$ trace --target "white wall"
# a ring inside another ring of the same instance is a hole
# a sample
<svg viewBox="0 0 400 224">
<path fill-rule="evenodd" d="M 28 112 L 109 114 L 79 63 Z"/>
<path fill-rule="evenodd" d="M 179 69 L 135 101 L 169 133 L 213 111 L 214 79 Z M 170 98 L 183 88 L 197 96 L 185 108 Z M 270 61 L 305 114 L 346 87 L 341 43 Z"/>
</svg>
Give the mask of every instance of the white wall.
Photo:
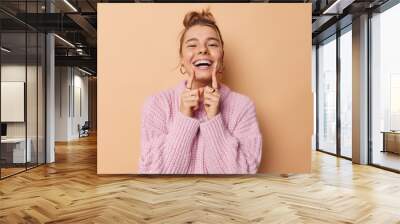
<svg viewBox="0 0 400 224">
<path fill-rule="evenodd" d="M 21 82 L 26 82 L 25 77 L 27 75 L 29 87 L 28 85 L 27 90 L 27 109 L 28 131 L 28 136 L 33 133 L 34 133 L 36 137 L 36 122 L 37 118 L 36 111 L 37 104 L 36 99 L 36 81 L 34 77 L 36 77 L 36 66 L 28 66 L 16 64 L 7 64 L 1 66 L 1 81 L 6 82 L 16 81 Z M 25 137 L 25 122 L 7 122 L 7 137 Z M 2 108 L 3 111 L 7 108 Z M 33 89 L 32 86 L 35 86 Z"/>
<path fill-rule="evenodd" d="M 69 125 L 68 127 L 69 108 L 69 104 L 68 102 L 69 98 L 68 94 L 69 90 L 68 90 L 70 82 L 70 75 L 69 68 L 65 67 L 56 67 L 55 70 L 55 141 L 68 141 L 68 133 Z"/>
<path fill-rule="evenodd" d="M 29 65 L 26 68 L 25 64 L 3 64 L 1 67 L 1 82 L 26 82 L 26 108 L 22 107 L 24 113 L 26 110 L 27 120 L 24 122 L 7 122 L 7 137 L 12 138 L 19 138 L 27 136 L 30 140 L 31 145 L 30 146 L 32 153 L 32 161 L 36 163 L 36 157 L 39 158 L 39 163 L 44 163 L 44 149 L 45 141 L 44 136 L 45 132 L 44 127 L 45 123 L 44 112 L 44 76 L 41 65 L 40 67 Z M 0 108 L 4 111 L 10 108 Z M 40 153 L 38 157 L 36 153 Z"/>
<path fill-rule="evenodd" d="M 56 141 L 67 141 L 79 138 L 78 128 L 78 124 L 83 125 L 88 119 L 88 77 L 78 70 L 71 67 L 56 67 L 55 100 L 55 120 L 56 125 L 55 138 Z M 80 113 L 79 106 L 81 106 L 81 111 Z"/>
<path fill-rule="evenodd" d="M 77 128 L 78 124 L 83 125 L 85 121 L 88 121 L 88 77 L 86 76 L 81 76 L 82 72 L 77 75 L 76 76 L 76 71 L 75 69 L 74 82 L 74 87 L 75 93 L 74 91 L 75 96 L 73 97 L 75 101 L 73 110 L 71 110 L 76 112 L 75 113 L 73 113 L 72 125 L 73 129 L 72 127 L 71 133 L 74 138 L 78 138 L 79 133 Z M 78 110 L 81 109 L 81 111 Z"/>
<path fill-rule="evenodd" d="M 1 81 L 17 81 L 26 82 L 25 77 L 26 73 L 26 69 L 25 64 L 23 65 L 13 64 L 10 64 L 6 65 L 2 65 L 1 68 Z M 7 137 L 25 137 L 25 123 L 23 122 L 10 122 L 12 123 L 7 123 Z M 32 74 L 32 72 L 29 72 L 34 68 L 31 66 L 27 66 L 28 74 Z M 6 108 L 2 108 L 3 111 Z"/>
</svg>

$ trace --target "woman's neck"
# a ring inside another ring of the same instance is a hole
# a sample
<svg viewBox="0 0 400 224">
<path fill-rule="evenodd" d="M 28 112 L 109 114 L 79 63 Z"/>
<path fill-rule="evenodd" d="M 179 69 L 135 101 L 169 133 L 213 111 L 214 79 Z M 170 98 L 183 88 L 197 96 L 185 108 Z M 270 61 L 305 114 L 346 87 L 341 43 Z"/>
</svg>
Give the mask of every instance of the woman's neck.
<svg viewBox="0 0 400 224">
<path fill-rule="evenodd" d="M 192 89 L 196 89 L 203 88 L 206 86 L 210 86 L 211 88 L 211 80 L 209 81 L 203 82 L 197 81 L 193 81 L 192 85 Z"/>
</svg>

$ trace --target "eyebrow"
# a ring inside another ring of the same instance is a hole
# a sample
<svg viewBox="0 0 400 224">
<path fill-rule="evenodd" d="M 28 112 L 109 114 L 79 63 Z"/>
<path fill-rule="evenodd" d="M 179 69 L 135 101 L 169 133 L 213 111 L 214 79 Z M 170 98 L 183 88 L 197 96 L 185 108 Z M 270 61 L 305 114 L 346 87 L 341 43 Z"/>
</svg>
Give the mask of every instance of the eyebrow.
<svg viewBox="0 0 400 224">
<path fill-rule="evenodd" d="M 192 41 L 198 41 L 198 39 L 196 38 L 191 38 L 187 40 L 186 39 L 185 43 Z M 218 39 L 214 37 L 209 37 L 211 38 L 207 38 L 207 40 L 214 40 L 218 42 L 219 42 L 219 39 Z"/>
</svg>

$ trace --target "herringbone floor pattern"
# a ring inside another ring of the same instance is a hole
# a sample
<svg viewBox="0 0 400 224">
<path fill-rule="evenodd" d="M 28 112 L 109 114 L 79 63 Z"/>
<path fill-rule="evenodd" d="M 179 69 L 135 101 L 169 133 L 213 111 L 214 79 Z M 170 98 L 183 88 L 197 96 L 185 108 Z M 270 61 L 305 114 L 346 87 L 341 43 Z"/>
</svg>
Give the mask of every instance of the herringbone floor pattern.
<svg viewBox="0 0 400 224">
<path fill-rule="evenodd" d="M 0 223 L 210 223 L 214 224 L 225 223 L 368 223 L 375 224 L 400 223 L 400 175 L 367 166 L 353 165 L 351 162 L 318 152 L 313 152 L 313 170 L 311 174 L 292 175 L 286 178 L 275 175 L 237 176 L 233 177 L 215 176 L 192 176 L 188 177 L 168 176 L 149 177 L 141 176 L 96 176 L 96 137 L 91 137 L 66 144 L 56 144 L 56 163 L 40 167 L 4 180 L 0 181 Z"/>
</svg>

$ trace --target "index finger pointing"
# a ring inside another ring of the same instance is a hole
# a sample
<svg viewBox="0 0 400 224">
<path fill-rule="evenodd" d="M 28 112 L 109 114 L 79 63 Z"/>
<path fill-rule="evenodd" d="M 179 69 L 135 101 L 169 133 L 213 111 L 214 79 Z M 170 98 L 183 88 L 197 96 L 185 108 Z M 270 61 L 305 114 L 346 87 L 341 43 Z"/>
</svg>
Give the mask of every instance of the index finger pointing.
<svg viewBox="0 0 400 224">
<path fill-rule="evenodd" d="M 190 76 L 188 81 L 187 82 L 186 88 L 191 90 L 192 88 L 193 81 L 195 77 L 195 71 L 193 70 L 192 74 Z"/>
<path fill-rule="evenodd" d="M 212 88 L 217 89 L 218 89 L 218 82 L 216 76 L 216 75 L 218 68 L 218 60 L 215 64 L 213 73 L 212 74 Z"/>
</svg>

